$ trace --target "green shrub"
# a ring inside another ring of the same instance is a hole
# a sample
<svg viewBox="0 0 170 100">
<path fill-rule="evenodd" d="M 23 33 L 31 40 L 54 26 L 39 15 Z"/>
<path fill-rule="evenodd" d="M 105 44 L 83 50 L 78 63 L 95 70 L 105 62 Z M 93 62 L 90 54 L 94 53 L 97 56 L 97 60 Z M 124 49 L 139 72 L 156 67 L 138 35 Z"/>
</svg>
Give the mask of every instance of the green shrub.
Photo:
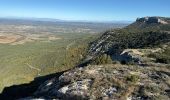
<svg viewBox="0 0 170 100">
<path fill-rule="evenodd" d="M 102 54 L 104 55 L 101 55 L 95 58 L 92 62 L 92 64 L 98 64 L 96 65 L 105 64 L 112 64 L 112 60 L 110 56 L 106 54 Z"/>
<path fill-rule="evenodd" d="M 160 56 L 156 58 L 156 62 L 161 63 L 169 64 L 170 62 L 170 57 L 168 56 L 163 55 L 161 56 Z"/>
<path fill-rule="evenodd" d="M 134 75 L 130 75 L 126 77 L 126 81 L 129 81 L 134 83 L 138 81 L 139 77 L 140 76 Z"/>
<path fill-rule="evenodd" d="M 168 49 L 165 49 L 165 51 L 161 53 L 152 53 L 147 56 L 150 57 L 155 58 L 157 63 L 161 63 L 170 64 L 170 48 L 166 48 Z"/>
<path fill-rule="evenodd" d="M 160 88 L 157 86 L 148 85 L 144 88 L 149 92 L 155 93 L 160 92 Z"/>
</svg>

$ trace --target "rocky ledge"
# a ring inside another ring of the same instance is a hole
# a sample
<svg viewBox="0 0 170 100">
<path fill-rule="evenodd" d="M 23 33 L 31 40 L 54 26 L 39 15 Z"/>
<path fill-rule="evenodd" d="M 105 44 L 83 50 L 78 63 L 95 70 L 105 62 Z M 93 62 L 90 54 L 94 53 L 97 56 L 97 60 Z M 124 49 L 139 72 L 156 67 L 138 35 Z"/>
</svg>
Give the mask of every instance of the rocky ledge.
<svg viewBox="0 0 170 100">
<path fill-rule="evenodd" d="M 164 24 L 168 24 L 168 22 L 167 22 L 163 19 L 160 17 L 144 17 L 142 18 L 138 18 L 137 17 L 136 22 L 145 22 L 150 24 L 153 23 Z"/>
<path fill-rule="evenodd" d="M 110 65 L 90 65 L 86 67 L 81 68 L 83 67 L 73 69 L 64 73 L 58 78 L 54 78 L 43 83 L 34 94 L 30 97 L 24 98 L 20 100 L 35 99 L 44 99 L 75 100 L 94 100 L 98 99 L 105 100 L 144 100 L 149 99 L 168 100 L 170 97 L 170 75 L 169 70 L 167 66 L 163 66 L 159 67 L 155 65 L 154 66 L 143 67 L 135 65 L 108 64 Z"/>
</svg>

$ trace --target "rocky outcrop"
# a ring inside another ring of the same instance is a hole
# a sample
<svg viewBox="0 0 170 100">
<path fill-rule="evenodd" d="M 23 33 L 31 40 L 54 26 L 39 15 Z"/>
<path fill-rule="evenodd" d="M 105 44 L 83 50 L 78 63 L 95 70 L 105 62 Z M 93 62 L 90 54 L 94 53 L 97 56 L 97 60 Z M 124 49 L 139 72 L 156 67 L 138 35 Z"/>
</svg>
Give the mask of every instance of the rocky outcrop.
<svg viewBox="0 0 170 100">
<path fill-rule="evenodd" d="M 167 22 L 163 19 L 159 17 L 144 17 L 142 18 L 138 18 L 137 17 L 136 22 L 145 22 L 149 24 L 153 23 L 162 24 L 168 24 L 168 22 Z"/>
<path fill-rule="evenodd" d="M 155 48 L 151 49 L 128 49 L 122 50 L 124 51 L 119 54 L 112 55 L 112 59 L 115 60 L 120 61 L 122 63 L 126 64 L 130 63 L 128 64 L 133 64 L 135 63 L 139 65 L 146 65 L 146 63 L 150 63 L 154 61 L 153 58 L 149 58 L 148 55 L 152 53 L 159 53 L 163 52 L 165 48 L 164 49 L 160 48 Z"/>
<path fill-rule="evenodd" d="M 105 33 L 98 39 L 91 44 L 86 60 L 95 60 L 95 57 L 105 54 L 109 55 L 112 59 L 112 60 L 121 62 L 126 63 L 134 63 L 142 65 L 147 61 L 148 62 L 151 60 L 147 58 L 147 52 L 151 51 L 158 48 L 154 48 L 149 50 L 145 50 L 144 48 L 153 46 L 165 43 L 168 43 L 170 38 L 170 34 L 166 32 L 154 32 L 136 33 L 124 33 L 120 31 L 116 31 L 112 30 L 114 31 L 109 31 Z M 131 49 L 128 49 L 129 48 Z"/>
<path fill-rule="evenodd" d="M 170 88 L 167 82 L 170 78 L 170 74 L 168 74 L 168 70 L 167 68 L 162 66 L 160 69 L 158 67 L 152 68 L 153 66 L 142 68 L 144 67 L 136 66 L 131 66 L 116 64 L 112 65 L 90 65 L 83 68 L 76 68 L 66 72 L 58 78 L 54 78 L 43 83 L 33 95 L 33 96 L 21 99 L 21 100 L 34 99 L 49 99 L 70 100 L 99 100 L 97 99 L 106 100 L 130 100 L 128 99 L 137 100 L 152 99 L 156 98 L 165 99 L 169 100 L 168 92 L 169 88 Z"/>
</svg>

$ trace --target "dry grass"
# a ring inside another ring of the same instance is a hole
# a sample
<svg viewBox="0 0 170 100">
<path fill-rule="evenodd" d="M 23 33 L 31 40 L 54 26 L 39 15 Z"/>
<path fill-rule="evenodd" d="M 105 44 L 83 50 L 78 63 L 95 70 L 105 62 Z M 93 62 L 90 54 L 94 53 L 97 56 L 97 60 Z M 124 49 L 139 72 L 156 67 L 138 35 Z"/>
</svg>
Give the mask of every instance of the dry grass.
<svg viewBox="0 0 170 100">
<path fill-rule="evenodd" d="M 128 97 L 134 92 L 135 86 L 133 85 L 131 86 L 129 86 L 126 91 L 124 91 L 121 95 L 120 100 L 127 100 Z"/>
<path fill-rule="evenodd" d="M 16 41 L 21 38 L 23 37 L 19 35 L 0 35 L 0 44 L 7 44 L 12 43 Z"/>
</svg>

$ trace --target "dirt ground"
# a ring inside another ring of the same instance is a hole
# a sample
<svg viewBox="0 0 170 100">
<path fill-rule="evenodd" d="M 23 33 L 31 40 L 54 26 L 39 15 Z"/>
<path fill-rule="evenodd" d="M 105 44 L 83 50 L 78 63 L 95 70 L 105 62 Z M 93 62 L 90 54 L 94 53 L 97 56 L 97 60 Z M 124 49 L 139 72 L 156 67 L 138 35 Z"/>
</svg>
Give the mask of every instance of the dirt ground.
<svg viewBox="0 0 170 100">
<path fill-rule="evenodd" d="M 0 43 L 3 44 L 7 44 L 12 43 L 17 41 L 17 40 L 22 38 L 22 36 L 18 35 L 0 35 Z"/>
<path fill-rule="evenodd" d="M 14 45 L 23 44 L 27 42 L 32 42 L 38 40 L 42 40 L 46 38 L 47 39 L 50 41 L 61 39 L 60 37 L 52 36 L 44 36 L 42 35 L 44 34 L 38 35 L 30 35 L 32 34 L 23 35 L 15 34 L 17 35 L 13 34 L 0 34 L 0 44 L 9 44 Z M 43 36 L 44 38 L 40 38 Z"/>
</svg>

